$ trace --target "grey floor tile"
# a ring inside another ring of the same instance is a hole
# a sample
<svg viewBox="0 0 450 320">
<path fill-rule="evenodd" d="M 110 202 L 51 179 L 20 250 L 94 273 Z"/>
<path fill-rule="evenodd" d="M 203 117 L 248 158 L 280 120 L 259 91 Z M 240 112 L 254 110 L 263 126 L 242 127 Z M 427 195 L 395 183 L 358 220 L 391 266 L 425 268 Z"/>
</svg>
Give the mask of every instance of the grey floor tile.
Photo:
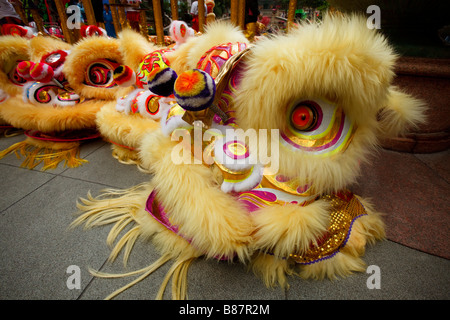
<svg viewBox="0 0 450 320">
<path fill-rule="evenodd" d="M 266 288 L 260 279 L 246 269 L 244 265 L 237 263 L 220 262 L 216 260 L 205 260 L 200 258 L 191 264 L 187 277 L 188 284 L 187 295 L 187 300 L 278 300 L 285 299 L 285 291 L 280 288 Z M 151 243 L 147 242 L 139 242 L 134 248 L 128 264 L 125 268 L 120 256 L 113 264 L 106 264 L 100 271 L 116 274 L 121 274 L 143 268 L 157 260 L 160 256 Z M 167 263 L 143 280 L 114 298 L 118 300 L 134 300 L 155 299 L 166 275 L 174 261 L 168 261 Z M 103 299 L 113 292 L 126 285 L 139 276 L 131 276 L 126 278 L 112 279 L 96 278 L 82 294 L 81 299 Z M 172 296 L 171 285 L 170 281 L 164 293 L 163 299 L 170 300 Z"/>
<path fill-rule="evenodd" d="M 450 149 L 436 153 L 426 154 L 415 154 L 414 156 L 426 164 L 432 169 L 440 176 L 444 179 L 450 184 Z"/>
<path fill-rule="evenodd" d="M 285 299 L 285 290 L 279 287 L 272 288 L 268 288 L 264 285 L 263 281 L 254 274 L 244 265 L 238 262 L 230 263 L 222 261 L 212 260 L 197 260 L 191 267 L 188 277 L 189 281 L 188 298 L 194 300 L 280 300 Z"/>
<path fill-rule="evenodd" d="M 343 299 L 356 300 L 370 300 L 374 299 L 381 300 L 420 300 L 439 299 L 448 300 L 450 296 L 450 277 L 448 273 L 450 266 L 450 261 L 414 250 L 389 241 L 385 241 L 368 248 L 364 260 L 368 266 L 373 265 L 379 267 L 380 282 L 380 288 L 369 289 L 367 283 L 375 272 L 365 273 L 356 273 L 347 277 L 332 281 L 328 280 L 319 281 L 311 280 L 304 280 L 297 277 L 290 277 L 290 288 L 288 292 L 288 299 L 302 300 L 317 299 L 326 299 L 339 300 Z"/>
<path fill-rule="evenodd" d="M 107 261 L 101 268 L 94 269 L 102 272 L 114 274 L 122 274 L 142 269 L 150 265 L 161 257 L 150 242 L 138 240 L 134 246 L 131 254 L 125 267 L 123 260 L 123 254 L 122 252 L 114 262 Z M 144 279 L 113 298 L 115 300 L 154 300 L 157 296 L 159 290 L 165 276 L 171 265 L 169 261 Z M 138 278 L 141 275 L 133 275 L 133 276 L 114 278 L 104 278 L 94 277 L 94 279 L 84 291 L 80 297 L 81 300 L 101 300 L 107 298 L 109 295 Z"/>
<path fill-rule="evenodd" d="M 86 142 L 81 145 L 80 150 L 80 156 L 83 158 L 85 158 L 98 149 L 108 144 L 108 143 L 103 140 L 99 138 L 97 139 L 91 140 Z"/>
<path fill-rule="evenodd" d="M 0 283 L 0 299 L 75 299 L 81 294 L 81 290 L 86 287 L 92 277 L 87 273 L 87 265 L 98 268 L 103 264 L 109 253 L 108 249 L 104 242 L 106 232 L 102 230 L 95 232 L 87 233 L 80 228 L 68 231 L 68 227 L 73 220 L 78 196 L 89 189 L 98 190 L 101 186 L 63 177 L 56 177 L 6 210 L 0 219 Z M 68 289 L 67 282 L 74 272 L 67 272 L 70 266 L 80 267 L 80 289 Z"/>
<path fill-rule="evenodd" d="M 149 180 L 150 176 L 138 170 L 138 168 L 134 165 L 127 165 L 120 163 L 112 157 L 111 148 L 109 144 L 106 144 L 97 149 L 86 157 L 89 162 L 88 164 L 83 166 L 64 171 L 62 175 L 83 180 L 105 184 L 105 185 L 117 188 L 127 188 Z"/>
<path fill-rule="evenodd" d="M 0 202 L 0 212 L 4 210 L 31 192 L 38 188 L 43 184 L 55 177 L 55 175 L 37 171 L 30 171 L 30 170 L 0 163 L 0 175 L 1 179 L 0 186 L 1 193 Z"/>
</svg>

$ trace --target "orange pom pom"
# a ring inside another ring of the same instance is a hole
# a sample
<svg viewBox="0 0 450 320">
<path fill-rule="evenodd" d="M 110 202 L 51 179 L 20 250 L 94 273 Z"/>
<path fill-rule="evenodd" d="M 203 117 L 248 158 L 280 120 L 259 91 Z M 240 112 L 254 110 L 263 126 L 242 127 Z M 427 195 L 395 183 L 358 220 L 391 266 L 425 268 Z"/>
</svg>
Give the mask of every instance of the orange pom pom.
<svg viewBox="0 0 450 320">
<path fill-rule="evenodd" d="M 180 75 L 175 83 L 175 90 L 179 96 L 193 96 L 199 93 L 205 86 L 203 78 L 201 74 L 197 72 L 194 72 L 194 69 L 189 71 L 185 72 Z"/>
<path fill-rule="evenodd" d="M 195 111 L 203 110 L 209 107 L 213 102 L 216 89 L 214 79 L 207 73 L 199 69 L 194 69 L 183 72 L 177 79 L 174 86 L 174 95 L 179 105 L 186 110 Z"/>
</svg>

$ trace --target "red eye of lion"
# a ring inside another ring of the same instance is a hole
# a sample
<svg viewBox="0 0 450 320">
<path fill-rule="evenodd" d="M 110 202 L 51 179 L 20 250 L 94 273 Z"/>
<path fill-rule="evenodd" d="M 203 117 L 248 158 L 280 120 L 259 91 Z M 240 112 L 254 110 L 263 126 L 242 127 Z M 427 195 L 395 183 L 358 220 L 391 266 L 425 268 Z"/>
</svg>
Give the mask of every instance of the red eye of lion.
<svg viewBox="0 0 450 320">
<path fill-rule="evenodd" d="M 316 111 L 315 107 L 311 104 L 303 102 L 295 107 L 291 115 L 291 122 L 295 129 L 303 131 L 307 131 L 313 129 L 317 122 L 317 118 Z"/>
</svg>

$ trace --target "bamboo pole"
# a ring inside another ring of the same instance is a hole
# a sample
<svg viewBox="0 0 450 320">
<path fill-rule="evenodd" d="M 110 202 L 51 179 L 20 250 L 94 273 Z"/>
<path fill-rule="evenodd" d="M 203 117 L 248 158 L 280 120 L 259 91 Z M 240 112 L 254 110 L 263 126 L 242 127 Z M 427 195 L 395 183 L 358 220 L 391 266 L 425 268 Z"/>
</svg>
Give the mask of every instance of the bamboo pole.
<svg viewBox="0 0 450 320">
<path fill-rule="evenodd" d="M 288 11 L 288 15 L 286 27 L 287 27 L 287 31 L 288 33 L 291 29 L 293 25 L 295 16 L 295 13 L 297 5 L 297 0 L 290 0 L 289 3 Z"/>
<path fill-rule="evenodd" d="M 162 12 L 161 7 L 160 0 L 152 0 L 153 4 L 154 17 L 155 21 L 156 36 L 157 41 L 157 45 L 163 46 L 164 44 L 164 34 L 162 16 Z"/>
</svg>

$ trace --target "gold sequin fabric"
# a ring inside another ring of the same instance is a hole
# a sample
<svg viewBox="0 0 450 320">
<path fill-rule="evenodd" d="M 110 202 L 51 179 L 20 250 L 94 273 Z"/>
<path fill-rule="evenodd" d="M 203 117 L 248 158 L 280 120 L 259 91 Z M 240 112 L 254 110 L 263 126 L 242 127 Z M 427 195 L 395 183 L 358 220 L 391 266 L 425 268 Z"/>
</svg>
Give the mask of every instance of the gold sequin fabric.
<svg viewBox="0 0 450 320">
<path fill-rule="evenodd" d="M 321 238 L 316 240 L 316 242 L 311 244 L 309 249 L 304 253 L 291 254 L 289 258 L 300 264 L 306 265 L 315 263 L 332 257 L 339 252 L 340 249 L 344 247 L 347 242 L 351 232 L 352 226 L 355 220 L 360 217 L 367 214 L 365 208 L 356 197 L 354 194 L 347 190 L 320 197 L 322 199 L 329 202 L 331 206 L 330 221 L 330 225 L 326 233 Z"/>
</svg>

